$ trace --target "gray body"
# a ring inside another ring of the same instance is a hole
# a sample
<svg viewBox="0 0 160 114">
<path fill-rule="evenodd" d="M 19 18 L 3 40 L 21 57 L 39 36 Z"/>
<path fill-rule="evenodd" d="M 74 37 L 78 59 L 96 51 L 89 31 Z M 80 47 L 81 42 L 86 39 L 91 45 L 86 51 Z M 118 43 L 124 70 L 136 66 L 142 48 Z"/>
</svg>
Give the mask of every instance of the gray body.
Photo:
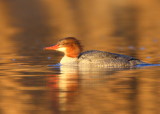
<svg viewBox="0 0 160 114">
<path fill-rule="evenodd" d="M 91 65 L 101 67 L 105 67 L 103 66 L 110 67 L 123 67 L 134 66 L 140 64 L 147 64 L 147 63 L 140 61 L 140 60 L 130 56 L 119 54 L 112 53 L 108 52 L 93 50 L 89 51 L 87 51 L 80 54 L 78 58 L 78 61 L 79 65 Z"/>
</svg>

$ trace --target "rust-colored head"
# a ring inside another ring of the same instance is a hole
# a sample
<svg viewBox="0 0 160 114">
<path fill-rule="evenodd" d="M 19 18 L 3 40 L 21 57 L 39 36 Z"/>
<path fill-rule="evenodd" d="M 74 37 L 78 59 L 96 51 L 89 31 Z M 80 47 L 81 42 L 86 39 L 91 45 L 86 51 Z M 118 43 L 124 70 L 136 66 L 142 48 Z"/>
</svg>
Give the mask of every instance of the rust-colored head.
<svg viewBox="0 0 160 114">
<path fill-rule="evenodd" d="M 78 56 L 82 51 L 82 47 L 79 41 L 80 40 L 75 39 L 77 38 L 71 37 L 68 37 L 64 38 L 60 40 L 59 40 L 57 44 L 53 46 L 44 48 L 46 50 L 57 50 L 65 53 L 66 56 L 76 58 L 74 57 L 78 57 Z"/>
</svg>

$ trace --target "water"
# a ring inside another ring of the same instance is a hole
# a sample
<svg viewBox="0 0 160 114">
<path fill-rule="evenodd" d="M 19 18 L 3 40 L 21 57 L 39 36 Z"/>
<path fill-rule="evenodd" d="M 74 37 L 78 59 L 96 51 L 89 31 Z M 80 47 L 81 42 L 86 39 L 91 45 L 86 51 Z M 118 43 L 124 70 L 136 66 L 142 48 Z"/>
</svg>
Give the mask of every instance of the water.
<svg viewBox="0 0 160 114">
<path fill-rule="evenodd" d="M 159 95 L 160 97 L 160 85 L 159 81 L 160 77 L 160 66 L 150 66 L 124 69 L 122 68 L 95 68 L 91 67 L 85 68 L 51 66 L 58 63 L 63 55 L 64 54 L 54 51 L 44 51 L 43 48 L 55 43 L 61 38 L 71 36 L 79 37 L 84 46 L 84 50 L 94 49 L 133 56 L 140 59 L 145 62 L 159 64 L 160 62 L 160 47 L 159 43 L 160 39 L 160 26 L 159 22 L 160 18 L 159 13 L 160 9 L 158 1 L 143 1 L 139 2 L 118 0 L 118 2 L 111 1 L 95 0 L 91 2 L 87 0 L 67 1 L 53 1 L 47 0 L 23 1 L 19 0 L 13 1 L 7 1 L 0 0 L 0 25 L 0 40 L 1 38 L 0 47 L 0 94 L 0 114 L 87 114 L 91 113 L 96 114 L 157 114 L 160 112 L 159 108 L 160 104 Z"/>
</svg>

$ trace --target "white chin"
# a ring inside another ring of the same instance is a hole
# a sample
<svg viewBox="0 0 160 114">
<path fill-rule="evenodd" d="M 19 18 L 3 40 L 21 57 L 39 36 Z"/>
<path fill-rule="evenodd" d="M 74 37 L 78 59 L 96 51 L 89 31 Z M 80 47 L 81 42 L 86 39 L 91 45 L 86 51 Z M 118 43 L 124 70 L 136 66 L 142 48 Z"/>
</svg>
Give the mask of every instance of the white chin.
<svg viewBox="0 0 160 114">
<path fill-rule="evenodd" d="M 65 52 L 66 50 L 66 48 L 64 47 L 56 49 L 59 51 Z"/>
</svg>

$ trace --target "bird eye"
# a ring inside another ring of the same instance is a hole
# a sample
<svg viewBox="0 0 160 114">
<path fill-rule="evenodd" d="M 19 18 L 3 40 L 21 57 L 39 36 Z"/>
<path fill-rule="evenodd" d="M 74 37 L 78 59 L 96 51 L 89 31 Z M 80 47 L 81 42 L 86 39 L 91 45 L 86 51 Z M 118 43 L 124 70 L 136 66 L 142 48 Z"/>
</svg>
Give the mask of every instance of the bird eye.
<svg viewBox="0 0 160 114">
<path fill-rule="evenodd" d="M 65 45 L 69 45 L 71 43 L 62 43 L 59 45 L 64 46 Z"/>
</svg>

